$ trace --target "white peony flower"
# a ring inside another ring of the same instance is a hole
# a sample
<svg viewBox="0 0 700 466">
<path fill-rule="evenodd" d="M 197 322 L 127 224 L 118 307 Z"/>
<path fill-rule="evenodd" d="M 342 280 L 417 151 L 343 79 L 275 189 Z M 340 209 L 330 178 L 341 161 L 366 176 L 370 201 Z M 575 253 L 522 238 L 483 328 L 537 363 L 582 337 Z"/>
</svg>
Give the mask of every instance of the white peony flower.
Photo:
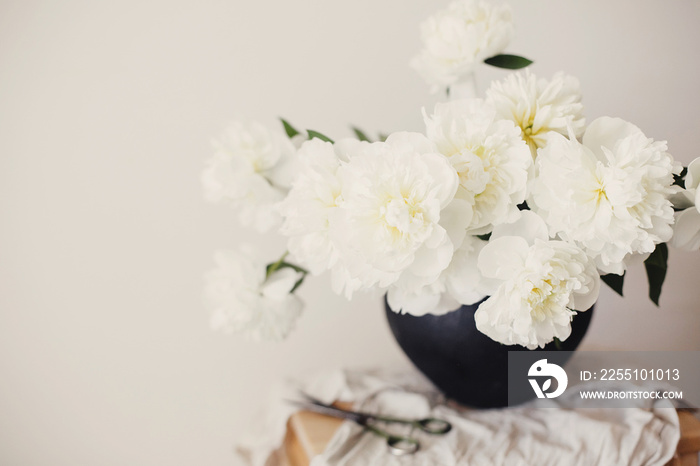
<svg viewBox="0 0 700 466">
<path fill-rule="evenodd" d="M 426 314 L 441 315 L 457 309 L 464 304 L 473 304 L 485 298 L 487 294 L 483 279 L 477 268 L 477 259 L 481 249 L 488 243 L 475 236 L 466 236 L 460 247 L 456 250 L 448 267 L 444 270 L 436 281 L 425 285 L 411 288 L 407 287 L 391 286 L 388 291 L 387 296 L 388 303 L 392 309 L 417 316 L 421 316 Z"/>
<path fill-rule="evenodd" d="M 597 299 L 600 286 L 600 279 L 594 264 L 583 250 L 570 243 L 549 239 L 545 222 L 532 211 L 523 211 L 519 220 L 511 224 L 505 224 L 495 227 L 489 244 L 484 247 L 478 258 L 479 269 L 484 276 L 494 280 L 491 296 L 480 305 L 475 315 L 476 328 L 491 338 L 506 345 L 518 344 L 531 349 L 542 347 L 555 339 L 566 340 L 571 332 L 571 320 L 577 311 L 587 311 Z"/>
<path fill-rule="evenodd" d="M 669 197 L 679 190 L 673 186 L 673 173 L 679 173 L 681 168 L 666 151 L 666 143 L 650 140 L 635 126 L 620 119 L 603 117 L 590 124 L 583 138 L 583 144 L 556 134 L 545 148 L 540 150 L 536 161 L 538 176 L 532 184 L 532 194 L 528 202 L 531 208 L 542 216 L 548 224 L 550 233 L 577 244 L 594 259 L 599 270 L 604 273 L 622 274 L 633 256 L 652 253 L 657 244 L 668 241 L 672 237 L 673 210 Z"/>
<path fill-rule="evenodd" d="M 208 306 L 211 310 L 211 325 L 213 329 L 231 333 L 242 333 L 254 340 L 280 340 L 285 338 L 293 327 L 302 310 L 303 304 L 291 291 L 303 275 L 290 268 L 279 269 L 266 278 L 266 265 L 255 258 L 250 247 L 244 246 L 238 251 L 218 251 L 215 255 L 216 268 L 205 275 L 205 296 Z"/>
<path fill-rule="evenodd" d="M 473 99 L 437 104 L 433 115 L 425 118 L 428 138 L 434 142 L 441 153 L 446 156 L 459 175 L 460 184 L 456 197 L 467 201 L 475 209 L 469 228 L 474 235 L 490 231 L 492 225 L 509 221 L 518 213 L 517 205 L 525 200 L 529 169 L 532 163 L 530 152 L 520 136 L 520 130 L 510 121 L 497 119 L 494 109 L 483 101 Z"/>
<path fill-rule="evenodd" d="M 582 135 L 585 127 L 579 82 L 576 78 L 560 73 L 555 74 L 551 81 L 539 79 L 528 71 L 512 74 L 503 80 L 494 82 L 487 91 L 487 99 L 495 108 L 500 117 L 514 122 L 522 131 L 522 136 L 530 147 L 533 158 L 537 156 L 537 149 L 546 145 L 550 133 L 555 132 L 567 135 L 570 127 L 578 138 Z"/>
<path fill-rule="evenodd" d="M 287 192 L 295 173 L 295 148 L 286 136 L 280 133 L 274 132 L 255 122 L 247 123 L 235 121 L 226 129 L 219 140 L 214 142 L 215 153 L 207 162 L 202 175 L 202 181 L 206 200 L 214 202 L 224 200 L 229 201 L 239 213 L 240 221 L 247 226 L 252 226 L 260 232 L 265 232 L 281 224 L 281 218 L 276 209 L 276 204 L 282 200 Z"/>
<path fill-rule="evenodd" d="M 700 158 L 697 158 L 688 165 L 688 170 L 685 180 L 685 189 L 678 195 L 676 208 L 683 209 L 675 213 L 674 235 L 669 243 L 675 247 L 691 251 L 700 250 Z"/>
<path fill-rule="evenodd" d="M 341 259 L 347 270 L 346 280 L 354 280 L 362 288 L 384 288 L 394 285 L 404 291 L 434 283 L 451 261 L 455 244 L 461 244 L 466 227 L 472 216 L 468 205 L 460 205 L 455 209 L 445 209 L 452 201 L 458 186 L 457 174 L 445 157 L 437 153 L 435 146 L 420 133 L 394 133 L 385 141 L 364 145 L 339 171 L 342 189 L 342 202 L 331 222 L 331 239 L 341 252 Z"/>
<path fill-rule="evenodd" d="M 413 289 L 407 287 L 391 286 L 387 292 L 387 301 L 391 309 L 397 312 L 418 316 L 422 316 L 428 314 L 441 315 L 454 310 L 460 307 L 460 303 L 455 300 L 452 296 L 446 293 L 444 280 L 438 280 L 427 285 Z"/>
<path fill-rule="evenodd" d="M 317 275 L 328 269 L 334 258 L 334 248 L 329 236 L 329 218 L 333 210 L 337 208 L 341 192 L 340 182 L 336 175 L 340 162 L 332 143 L 313 138 L 302 145 L 298 153 L 299 173 L 287 197 L 280 206 L 284 221 L 281 231 L 282 235 L 289 236 L 288 247 L 289 252 L 314 274 Z"/>
<path fill-rule="evenodd" d="M 418 56 L 412 59 L 411 64 L 431 86 L 431 91 L 436 92 L 455 83 L 463 76 L 472 72 L 475 64 L 500 53 L 506 48 L 514 33 L 514 29 L 510 6 L 503 4 L 497 5 L 488 1 L 480 0 L 459 0 L 451 3 L 447 8 L 436 13 L 421 24 L 421 35 L 423 47 Z"/>
<path fill-rule="evenodd" d="M 481 239 L 475 236 L 467 236 L 459 248 L 455 253 L 449 266 L 443 274 L 445 280 L 446 292 L 456 301 L 461 305 L 472 305 L 484 299 L 488 294 L 491 287 L 478 270 L 478 258 L 481 252 L 488 242 Z"/>
<path fill-rule="evenodd" d="M 280 232 L 289 238 L 287 247 L 292 256 L 313 274 L 318 275 L 330 269 L 333 275 L 333 283 L 337 283 L 341 291 L 343 283 L 347 285 L 351 291 L 356 289 L 358 284 L 347 279 L 347 272 L 341 260 L 340 252 L 331 239 L 330 234 L 330 225 L 335 212 L 342 201 L 341 184 L 338 173 L 342 161 L 346 163 L 350 155 L 366 144 L 355 139 L 343 139 L 334 144 L 317 139 L 312 139 L 302 144 L 298 153 L 298 175 L 288 195 L 280 206 L 284 221 Z"/>
</svg>

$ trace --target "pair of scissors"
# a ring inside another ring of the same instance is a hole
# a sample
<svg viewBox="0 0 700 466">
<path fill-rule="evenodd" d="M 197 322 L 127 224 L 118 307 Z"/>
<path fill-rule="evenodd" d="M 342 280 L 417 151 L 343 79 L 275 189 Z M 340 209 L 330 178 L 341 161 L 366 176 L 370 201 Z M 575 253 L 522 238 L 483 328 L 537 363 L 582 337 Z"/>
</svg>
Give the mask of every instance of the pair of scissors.
<svg viewBox="0 0 700 466">
<path fill-rule="evenodd" d="M 390 452 L 397 456 L 412 454 L 419 450 L 421 444 L 413 437 L 394 435 L 377 427 L 377 423 L 390 423 L 407 425 L 433 435 L 443 435 L 448 433 L 452 427 L 450 423 L 444 420 L 435 418 L 428 418 L 413 420 L 379 416 L 368 413 L 346 410 L 324 403 L 305 394 L 302 394 L 306 401 L 290 401 L 292 404 L 317 413 L 353 421 L 373 433 L 385 439 Z"/>
</svg>

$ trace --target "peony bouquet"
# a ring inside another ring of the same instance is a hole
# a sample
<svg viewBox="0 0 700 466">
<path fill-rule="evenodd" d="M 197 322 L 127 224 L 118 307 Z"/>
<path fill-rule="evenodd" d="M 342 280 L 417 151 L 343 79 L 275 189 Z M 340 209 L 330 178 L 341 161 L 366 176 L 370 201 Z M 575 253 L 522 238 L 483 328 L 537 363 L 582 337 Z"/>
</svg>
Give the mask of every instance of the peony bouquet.
<svg viewBox="0 0 700 466">
<path fill-rule="evenodd" d="M 481 0 L 458 0 L 428 19 L 420 26 L 424 47 L 411 63 L 435 91 L 447 91 L 448 100 L 424 112 L 425 132 L 398 132 L 373 140 L 356 128 L 354 138 L 334 140 L 314 130 L 300 131 L 283 119 L 280 132 L 253 122 L 233 122 L 217 142 L 202 176 L 206 199 L 227 202 L 238 212 L 241 222 L 262 232 L 276 230 L 287 238 L 287 253 L 267 263 L 249 248 L 216 253 L 217 268 L 206 276 L 206 295 L 215 329 L 244 333 L 257 339 L 282 339 L 292 328 L 303 307 L 295 292 L 307 275 L 331 274 L 332 289 L 350 300 L 355 293 L 376 290 L 386 293 L 388 305 L 394 312 L 416 315 L 447 313 L 467 304 L 480 303 L 475 318 L 477 329 L 497 342 L 533 349 L 570 336 L 573 316 L 590 308 L 596 301 L 602 281 L 621 293 L 626 268 L 644 262 L 648 274 L 650 298 L 657 304 L 666 271 L 667 243 L 689 250 L 700 250 L 700 158 L 684 169 L 667 151 L 667 143 L 649 138 L 633 123 L 605 116 L 585 124 L 578 79 L 563 73 L 540 79 L 525 69 L 491 84 L 482 99 L 475 96 L 473 72 L 480 63 L 516 70 L 532 63 L 524 57 L 502 54 L 514 32 L 510 7 Z"/>
</svg>

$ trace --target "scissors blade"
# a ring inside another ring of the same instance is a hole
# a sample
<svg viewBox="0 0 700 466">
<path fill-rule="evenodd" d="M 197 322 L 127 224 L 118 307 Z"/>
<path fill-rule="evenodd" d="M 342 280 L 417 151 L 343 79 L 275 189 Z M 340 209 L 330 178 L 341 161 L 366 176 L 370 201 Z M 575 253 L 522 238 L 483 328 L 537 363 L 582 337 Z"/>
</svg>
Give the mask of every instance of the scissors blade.
<svg viewBox="0 0 700 466">
<path fill-rule="evenodd" d="M 362 414 L 337 408 L 317 401 L 302 401 L 288 400 L 289 403 L 307 410 L 333 417 L 350 420 L 362 425 L 366 424 L 366 416 Z"/>
<path fill-rule="evenodd" d="M 309 402 L 317 405 L 324 406 L 331 406 L 327 404 L 303 391 L 299 391 L 299 394 Z"/>
</svg>

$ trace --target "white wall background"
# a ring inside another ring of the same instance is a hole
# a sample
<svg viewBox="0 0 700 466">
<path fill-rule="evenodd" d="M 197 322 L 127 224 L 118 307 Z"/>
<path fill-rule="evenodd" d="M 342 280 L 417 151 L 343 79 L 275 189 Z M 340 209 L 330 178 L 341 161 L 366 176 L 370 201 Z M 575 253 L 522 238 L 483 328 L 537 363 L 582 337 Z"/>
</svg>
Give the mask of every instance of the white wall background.
<svg viewBox="0 0 700 466">
<path fill-rule="evenodd" d="M 370 130 L 421 130 L 420 107 L 435 101 L 407 63 L 419 46 L 417 23 L 446 2 L 410 0 L 296 1 L 13 1 L 3 0 L 0 9 L 0 465 L 225 465 L 233 462 L 231 445 L 263 402 L 266 388 L 281 376 L 346 365 L 406 364 L 387 331 L 378 299 L 347 302 L 329 293 L 325 279 L 308 282 L 300 293 L 309 305 L 297 331 L 283 344 L 256 344 L 211 333 L 201 302 L 201 274 L 211 266 L 212 251 L 248 240 L 277 252 L 284 248 L 280 239 L 241 229 L 227 208 L 202 202 L 198 175 L 210 150 L 209 142 L 231 117 L 246 116 L 273 125 L 278 115 L 336 137 L 349 134 L 348 122 Z M 546 77 L 561 69 L 580 77 L 589 119 L 610 114 L 636 122 L 650 137 L 669 140 L 670 151 L 686 164 L 700 153 L 699 79 L 700 3 L 695 1 L 621 0 L 512 0 L 518 27 L 517 39 L 509 50 L 536 59 L 533 71 Z M 647 300 L 643 269 L 630 271 L 624 300 L 604 289 L 587 342 L 590 346 L 636 349 L 700 349 L 700 255 L 672 251 L 670 271 L 660 310 Z M 481 88 L 506 72 L 482 68 L 479 76 Z"/>
</svg>

